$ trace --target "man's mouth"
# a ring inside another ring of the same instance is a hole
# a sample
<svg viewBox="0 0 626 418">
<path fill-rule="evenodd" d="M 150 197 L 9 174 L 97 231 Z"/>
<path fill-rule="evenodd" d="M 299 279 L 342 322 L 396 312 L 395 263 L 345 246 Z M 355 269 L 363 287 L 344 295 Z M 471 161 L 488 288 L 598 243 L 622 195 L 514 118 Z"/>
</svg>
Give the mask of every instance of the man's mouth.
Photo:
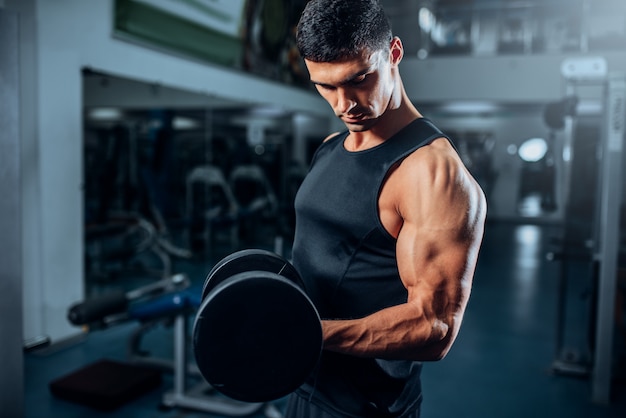
<svg viewBox="0 0 626 418">
<path fill-rule="evenodd" d="M 349 123 L 357 123 L 362 121 L 365 119 L 365 115 L 363 114 L 360 114 L 356 115 L 343 115 L 342 118 L 343 121 Z"/>
</svg>

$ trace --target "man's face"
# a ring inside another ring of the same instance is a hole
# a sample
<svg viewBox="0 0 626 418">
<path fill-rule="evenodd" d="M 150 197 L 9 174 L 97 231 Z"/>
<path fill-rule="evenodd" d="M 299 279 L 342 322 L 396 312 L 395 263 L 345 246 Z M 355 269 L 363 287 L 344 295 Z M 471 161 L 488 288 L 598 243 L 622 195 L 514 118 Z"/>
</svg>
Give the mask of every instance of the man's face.
<svg viewBox="0 0 626 418">
<path fill-rule="evenodd" d="M 314 62 L 305 60 L 311 79 L 320 94 L 331 106 L 336 116 L 344 122 L 350 131 L 357 132 L 367 131 L 377 123 L 378 119 L 388 109 L 394 90 L 394 78 L 392 69 L 396 67 L 390 60 L 389 52 L 379 51 L 374 53 L 365 52 L 356 58 L 333 62 Z"/>
</svg>

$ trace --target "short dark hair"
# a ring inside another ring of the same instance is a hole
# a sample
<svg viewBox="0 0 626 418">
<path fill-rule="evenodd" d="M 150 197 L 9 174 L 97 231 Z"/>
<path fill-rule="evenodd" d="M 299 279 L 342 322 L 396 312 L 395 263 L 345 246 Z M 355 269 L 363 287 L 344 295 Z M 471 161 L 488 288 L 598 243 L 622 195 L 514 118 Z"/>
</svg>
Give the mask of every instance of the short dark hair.
<svg viewBox="0 0 626 418">
<path fill-rule="evenodd" d="M 305 59 L 316 62 L 332 62 L 356 57 L 364 51 L 374 52 L 389 48 L 392 37 L 391 25 L 383 9 L 378 0 L 312 0 L 307 3 L 297 27 L 297 46 L 301 56 Z"/>
</svg>

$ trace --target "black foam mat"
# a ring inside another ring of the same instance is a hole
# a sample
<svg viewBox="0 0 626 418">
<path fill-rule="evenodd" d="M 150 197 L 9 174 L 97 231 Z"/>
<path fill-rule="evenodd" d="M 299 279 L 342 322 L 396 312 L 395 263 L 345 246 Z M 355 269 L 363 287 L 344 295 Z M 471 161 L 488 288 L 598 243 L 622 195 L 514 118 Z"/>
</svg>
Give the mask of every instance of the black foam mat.
<svg viewBox="0 0 626 418">
<path fill-rule="evenodd" d="M 101 410 L 108 411 L 113 410 L 155 389 L 161 385 L 162 377 L 159 371 L 140 366 L 107 359 L 102 359 L 52 381 L 48 384 L 52 394 L 60 398 L 92 407 Z"/>
</svg>

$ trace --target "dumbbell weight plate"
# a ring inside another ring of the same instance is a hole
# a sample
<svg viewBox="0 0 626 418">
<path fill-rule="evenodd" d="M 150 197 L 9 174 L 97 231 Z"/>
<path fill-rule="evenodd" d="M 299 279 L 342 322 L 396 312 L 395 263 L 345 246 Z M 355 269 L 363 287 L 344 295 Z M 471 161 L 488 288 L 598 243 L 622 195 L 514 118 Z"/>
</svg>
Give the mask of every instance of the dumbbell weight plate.
<svg viewBox="0 0 626 418">
<path fill-rule="evenodd" d="M 245 249 L 233 253 L 217 262 L 206 277 L 202 292 L 202 301 L 210 291 L 223 281 L 239 273 L 249 271 L 264 271 L 278 274 L 292 281 L 299 286 L 304 289 L 303 283 L 298 273 L 292 265 L 282 257 L 272 252 L 260 249 Z"/>
<path fill-rule="evenodd" d="M 193 328 L 193 348 L 198 367 L 203 376 L 216 390 L 233 399 L 248 402 L 265 402 L 277 399 L 292 392 L 303 383 L 318 361 L 322 346 L 322 338 L 320 318 L 311 301 L 301 288 L 285 277 L 267 271 L 248 271 L 239 273 L 222 281 L 208 292 L 199 309 Z"/>
</svg>

